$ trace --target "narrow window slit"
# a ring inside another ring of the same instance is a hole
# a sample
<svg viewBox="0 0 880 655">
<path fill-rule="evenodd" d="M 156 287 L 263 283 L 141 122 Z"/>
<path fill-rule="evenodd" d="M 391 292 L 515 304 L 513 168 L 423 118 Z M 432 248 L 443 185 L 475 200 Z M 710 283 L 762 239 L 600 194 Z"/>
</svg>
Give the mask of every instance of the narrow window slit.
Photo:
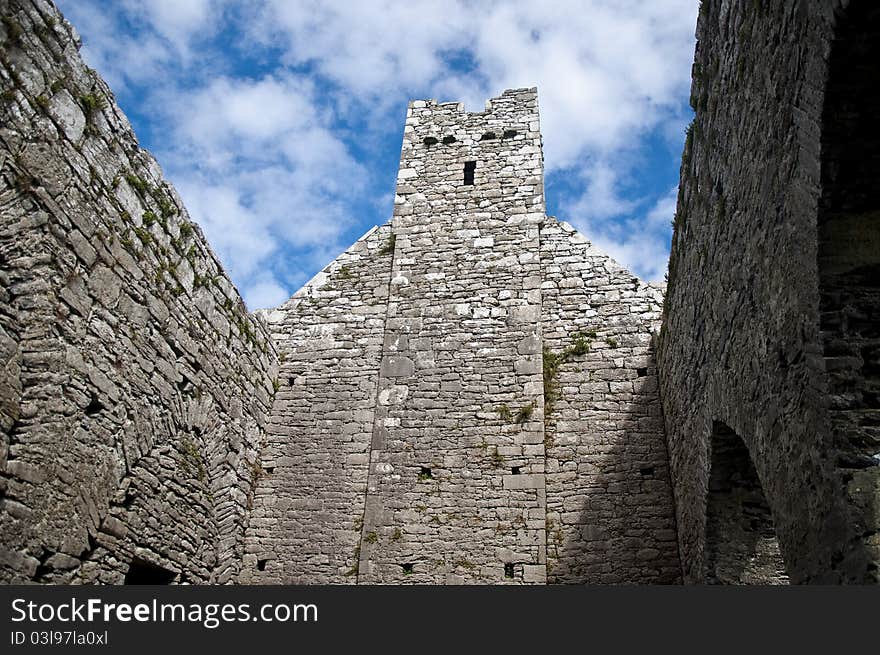
<svg viewBox="0 0 880 655">
<path fill-rule="evenodd" d="M 506 563 L 504 566 L 504 577 L 510 579 L 514 578 L 514 563 Z"/>
<path fill-rule="evenodd" d="M 476 161 L 468 161 L 464 163 L 464 185 L 474 185 L 475 167 L 476 169 Z"/>
</svg>

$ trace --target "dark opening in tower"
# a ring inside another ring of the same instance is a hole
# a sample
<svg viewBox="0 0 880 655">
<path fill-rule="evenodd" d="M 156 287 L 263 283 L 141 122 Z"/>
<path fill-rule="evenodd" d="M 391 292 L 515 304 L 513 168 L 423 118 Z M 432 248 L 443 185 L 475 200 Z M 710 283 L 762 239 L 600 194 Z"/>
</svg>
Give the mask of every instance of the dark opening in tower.
<svg viewBox="0 0 880 655">
<path fill-rule="evenodd" d="M 476 165 L 476 161 L 468 161 L 464 163 L 464 178 L 463 185 L 474 185 L 474 177 Z"/>
<path fill-rule="evenodd" d="M 818 217 L 819 321 L 829 393 L 828 405 L 838 464 L 847 479 L 868 474 L 857 471 L 876 467 L 880 458 L 880 86 L 877 82 L 877 63 L 880 59 L 880 4 L 865 1 L 851 3 L 848 10 L 840 15 L 831 54 L 822 125 L 822 189 Z M 869 525 L 859 526 L 864 533 L 875 533 L 878 529 L 870 507 L 861 507 Z M 858 487 L 876 486 L 876 474 L 873 482 L 860 479 Z M 869 504 L 869 494 L 860 503 Z"/>
<path fill-rule="evenodd" d="M 706 584 L 788 584 L 788 578 L 775 530 L 771 511 L 747 447 L 739 436 L 723 423 L 714 422 L 711 440 L 711 466 L 707 498 L 706 535 L 704 554 L 705 578 Z"/>
</svg>

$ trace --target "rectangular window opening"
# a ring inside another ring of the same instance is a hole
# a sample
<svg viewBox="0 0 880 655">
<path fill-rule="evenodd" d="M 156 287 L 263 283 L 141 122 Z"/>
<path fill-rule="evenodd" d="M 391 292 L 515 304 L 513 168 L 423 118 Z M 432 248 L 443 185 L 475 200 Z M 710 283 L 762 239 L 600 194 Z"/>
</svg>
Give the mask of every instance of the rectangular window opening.
<svg viewBox="0 0 880 655">
<path fill-rule="evenodd" d="M 476 165 L 476 161 L 468 161 L 464 163 L 464 185 L 474 185 L 474 177 Z"/>
<path fill-rule="evenodd" d="M 506 563 L 504 566 L 504 577 L 510 579 L 514 578 L 514 563 Z"/>
</svg>

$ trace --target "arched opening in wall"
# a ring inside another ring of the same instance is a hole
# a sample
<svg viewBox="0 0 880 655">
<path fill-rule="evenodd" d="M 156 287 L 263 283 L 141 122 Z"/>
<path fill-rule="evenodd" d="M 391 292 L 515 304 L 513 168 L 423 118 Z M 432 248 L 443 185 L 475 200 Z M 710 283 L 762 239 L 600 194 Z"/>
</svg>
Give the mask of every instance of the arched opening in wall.
<svg viewBox="0 0 880 655">
<path fill-rule="evenodd" d="M 124 585 L 169 585 L 174 582 L 177 574 L 172 571 L 138 558 L 134 558 L 131 562 L 124 580 Z"/>
<path fill-rule="evenodd" d="M 880 86 L 877 75 L 877 63 L 880 59 L 880 3 L 855 0 L 839 15 L 831 54 L 822 121 L 821 194 L 818 217 L 819 322 L 828 387 L 828 406 L 838 468 L 843 472 L 852 503 L 864 522 L 855 529 L 866 538 L 877 533 L 876 490 L 880 477 L 877 466 L 880 459 Z"/>
<path fill-rule="evenodd" d="M 704 552 L 705 580 L 707 584 L 789 584 L 771 512 L 747 447 L 739 436 L 724 423 L 714 422 L 711 440 L 711 466 L 707 498 L 706 537 Z"/>
</svg>

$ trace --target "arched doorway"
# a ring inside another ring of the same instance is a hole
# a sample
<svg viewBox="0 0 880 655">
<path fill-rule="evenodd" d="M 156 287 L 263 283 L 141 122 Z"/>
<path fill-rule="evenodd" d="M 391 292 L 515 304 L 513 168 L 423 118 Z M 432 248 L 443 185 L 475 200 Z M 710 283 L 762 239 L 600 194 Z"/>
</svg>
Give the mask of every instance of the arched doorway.
<svg viewBox="0 0 880 655">
<path fill-rule="evenodd" d="M 788 584 L 789 582 L 775 530 L 771 511 L 747 447 L 739 436 L 724 423 L 714 422 L 711 439 L 711 466 L 707 497 L 706 536 L 704 551 L 704 581 L 708 584 Z"/>
</svg>

